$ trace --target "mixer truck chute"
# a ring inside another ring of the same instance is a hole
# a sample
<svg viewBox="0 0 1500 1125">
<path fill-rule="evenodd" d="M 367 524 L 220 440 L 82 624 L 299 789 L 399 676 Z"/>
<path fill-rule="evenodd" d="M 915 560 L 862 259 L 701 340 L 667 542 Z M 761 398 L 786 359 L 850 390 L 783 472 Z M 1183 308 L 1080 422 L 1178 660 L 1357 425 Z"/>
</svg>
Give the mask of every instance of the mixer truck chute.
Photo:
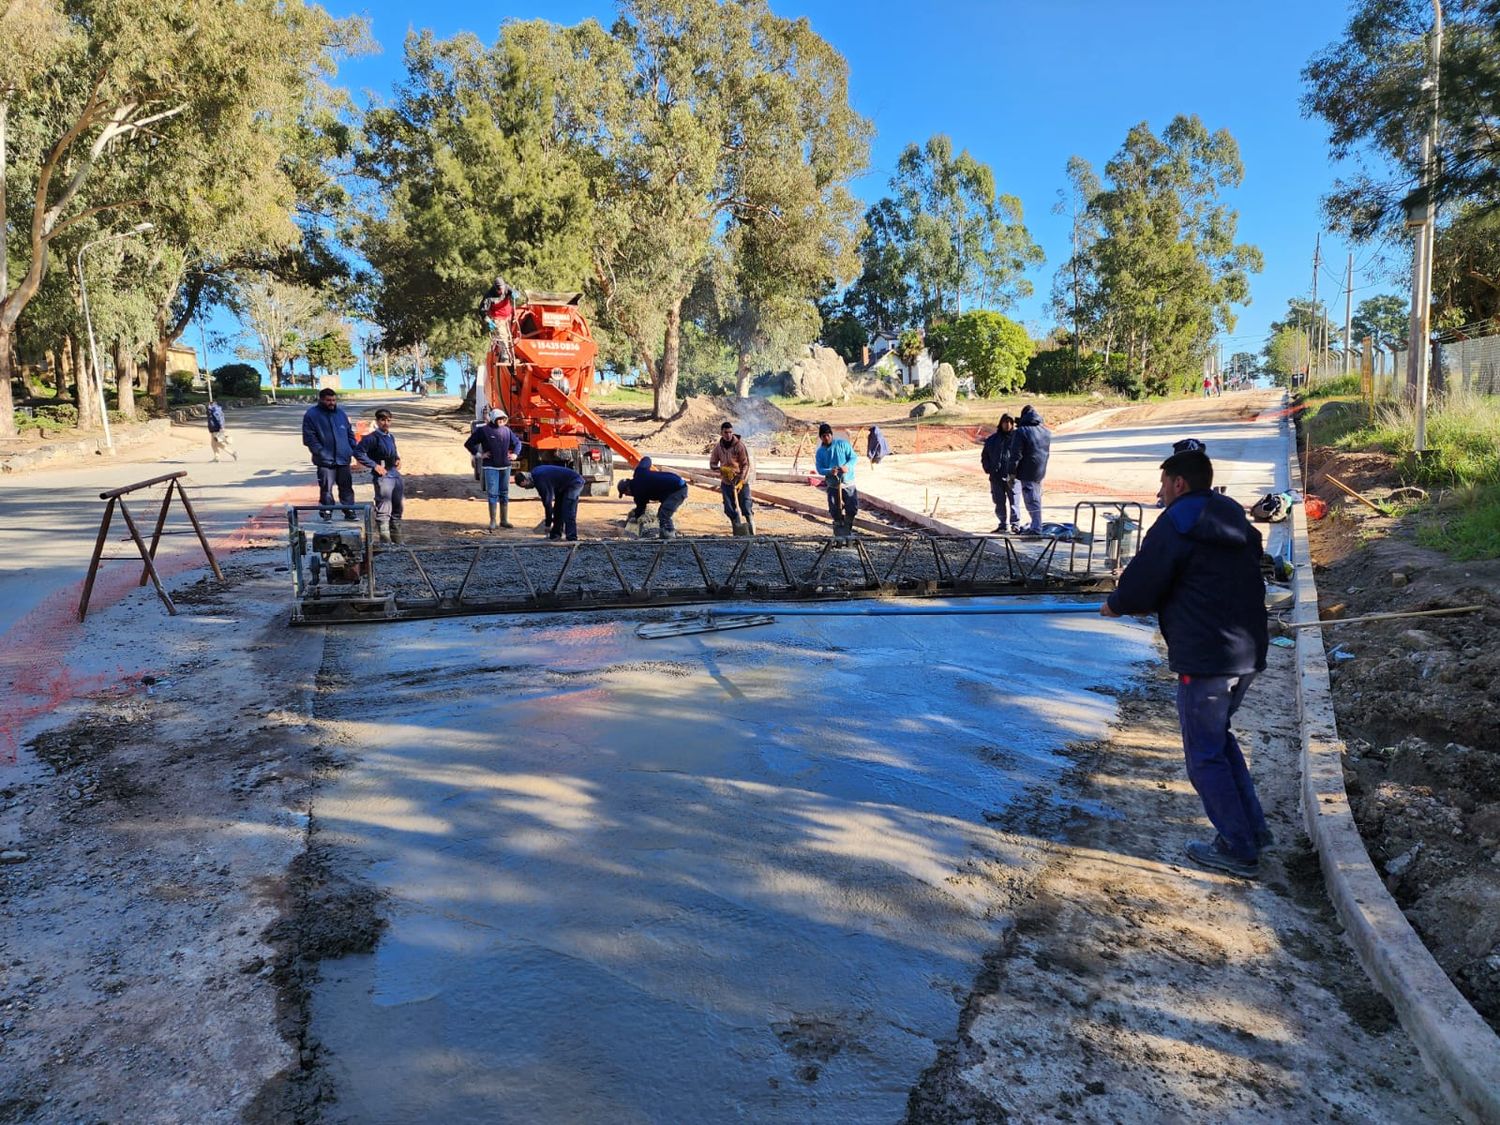
<svg viewBox="0 0 1500 1125">
<path fill-rule="evenodd" d="M 476 417 L 482 419 L 488 407 L 499 407 L 509 416 L 508 424 L 524 441 L 520 464 L 525 469 L 544 463 L 564 464 L 585 478 L 587 495 L 608 494 L 617 456 L 633 467 L 642 456 L 587 406 L 594 379 L 597 349 L 586 321 L 578 307 L 581 293 L 527 292 L 514 309 L 509 349 L 497 333 L 485 358 L 483 395 L 476 395 Z"/>
</svg>

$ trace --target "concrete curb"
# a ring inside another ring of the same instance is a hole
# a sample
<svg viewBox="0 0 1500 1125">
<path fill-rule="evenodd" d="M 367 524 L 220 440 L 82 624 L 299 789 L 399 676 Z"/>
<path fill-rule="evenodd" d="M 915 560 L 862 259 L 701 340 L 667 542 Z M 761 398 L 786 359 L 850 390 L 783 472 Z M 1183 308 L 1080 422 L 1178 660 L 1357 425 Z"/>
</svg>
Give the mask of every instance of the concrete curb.
<svg viewBox="0 0 1500 1125">
<path fill-rule="evenodd" d="M 107 453 L 102 434 L 96 437 L 54 442 L 0 459 L 0 473 L 15 473 L 43 468 L 65 461 L 77 462 L 82 459 Z M 112 435 L 117 449 L 128 448 L 166 437 L 173 426 L 170 419 L 161 418 L 116 427 Z"/>
<path fill-rule="evenodd" d="M 1386 888 L 1366 850 L 1346 795 L 1342 763 L 1345 748 L 1338 735 L 1321 629 L 1297 629 L 1296 653 L 1301 739 L 1302 804 L 1306 827 L 1318 855 L 1328 894 L 1365 971 L 1391 1004 L 1453 1109 L 1467 1122 L 1500 1122 L 1500 1040 L 1457 989 L 1418 936 Z M 1318 605 L 1303 505 L 1292 508 L 1295 607 L 1293 619 L 1298 623 L 1318 621 Z M 1290 480 L 1302 484 L 1294 440 L 1289 455 Z"/>
</svg>

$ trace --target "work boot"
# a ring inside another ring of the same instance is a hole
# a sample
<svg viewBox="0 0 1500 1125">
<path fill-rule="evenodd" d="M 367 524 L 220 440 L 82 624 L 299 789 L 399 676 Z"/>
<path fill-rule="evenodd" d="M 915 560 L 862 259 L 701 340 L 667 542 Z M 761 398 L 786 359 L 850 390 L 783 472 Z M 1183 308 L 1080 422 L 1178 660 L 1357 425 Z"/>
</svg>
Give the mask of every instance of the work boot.
<svg viewBox="0 0 1500 1125">
<path fill-rule="evenodd" d="M 677 532 L 672 528 L 659 528 L 658 533 L 658 538 L 662 540 L 668 540 L 676 538 Z"/>
<path fill-rule="evenodd" d="M 756 533 L 753 516 L 747 515 L 744 522 L 745 529 L 745 534 L 750 537 L 754 537 Z"/>
<path fill-rule="evenodd" d="M 489 513 L 489 531 L 493 533 L 497 530 L 498 525 L 497 520 L 497 502 L 491 500 L 488 505 Z"/>
<path fill-rule="evenodd" d="M 500 501 L 500 520 L 499 527 L 506 529 L 512 529 L 514 525 L 508 520 L 509 499 Z"/>
<path fill-rule="evenodd" d="M 390 540 L 393 544 L 400 545 L 403 543 L 402 518 L 393 517 L 390 522 Z"/>
<path fill-rule="evenodd" d="M 746 533 L 744 524 L 738 520 L 734 520 L 732 526 L 732 533 L 734 537 L 743 537 Z"/>
<path fill-rule="evenodd" d="M 392 543 L 391 522 L 386 519 L 380 519 L 376 521 L 378 538 L 380 543 Z"/>
</svg>

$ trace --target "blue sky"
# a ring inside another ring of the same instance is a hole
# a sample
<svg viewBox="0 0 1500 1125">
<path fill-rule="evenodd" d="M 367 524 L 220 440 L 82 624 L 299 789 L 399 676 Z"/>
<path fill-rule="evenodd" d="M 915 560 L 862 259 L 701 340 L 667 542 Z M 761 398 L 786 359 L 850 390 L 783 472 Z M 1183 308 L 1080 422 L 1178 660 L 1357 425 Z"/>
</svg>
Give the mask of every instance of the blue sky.
<svg viewBox="0 0 1500 1125">
<path fill-rule="evenodd" d="M 1101 169 L 1134 124 L 1146 120 L 1157 133 L 1178 113 L 1197 113 L 1211 130 L 1226 126 L 1239 142 L 1245 173 L 1243 186 L 1228 197 L 1240 214 L 1239 238 L 1262 249 L 1266 269 L 1252 280 L 1252 303 L 1240 312 L 1228 350 L 1258 351 L 1269 323 L 1310 286 L 1314 240 L 1321 226 L 1319 201 L 1334 177 L 1322 124 L 1300 116 L 1301 70 L 1310 55 L 1339 36 L 1349 15 L 1344 0 L 1251 0 L 1053 0 L 1049 3 L 836 3 L 829 0 L 770 0 L 780 16 L 803 16 L 849 60 L 851 101 L 876 127 L 870 170 L 854 187 L 867 202 L 883 195 L 900 149 L 940 131 L 993 167 L 1001 189 L 1022 199 L 1026 223 L 1049 260 L 1031 276 L 1037 294 L 1011 312 L 1037 332 L 1054 323 L 1046 304 L 1053 273 L 1068 252 L 1068 219 L 1051 213 L 1069 155 L 1079 154 Z M 409 29 L 428 27 L 442 37 L 468 30 L 491 43 L 504 19 L 544 17 L 568 25 L 593 16 L 608 24 L 613 5 L 582 0 L 511 6 L 432 0 L 419 8 L 386 0 L 349 8 L 324 0 L 334 14 L 364 14 L 382 53 L 347 62 L 338 79 L 360 99 L 387 98 L 400 75 L 403 38 Z M 1326 234 L 1319 296 L 1338 301 L 1333 318 L 1341 321 L 1345 244 Z M 1377 292 L 1400 292 L 1400 284 L 1369 271 L 1355 276 L 1355 303 Z M 1356 268 L 1371 258 L 1371 251 L 1354 248 Z"/>
</svg>

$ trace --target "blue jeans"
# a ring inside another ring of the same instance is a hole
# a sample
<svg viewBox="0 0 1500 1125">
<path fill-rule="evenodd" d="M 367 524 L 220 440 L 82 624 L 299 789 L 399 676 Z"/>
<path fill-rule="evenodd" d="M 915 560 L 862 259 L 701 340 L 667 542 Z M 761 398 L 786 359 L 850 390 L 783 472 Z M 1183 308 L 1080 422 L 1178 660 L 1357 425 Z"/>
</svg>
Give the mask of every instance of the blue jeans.
<svg viewBox="0 0 1500 1125">
<path fill-rule="evenodd" d="M 1012 478 L 997 475 L 990 478 L 991 493 L 999 526 L 1010 529 L 1018 528 L 1020 523 L 1021 498 L 1018 483 Z"/>
<path fill-rule="evenodd" d="M 1265 817 L 1239 745 L 1230 728 L 1230 720 L 1241 703 L 1255 674 L 1234 677 L 1179 675 L 1177 705 L 1189 780 L 1199 795 L 1207 815 L 1231 855 L 1244 860 L 1255 861 L 1260 853 L 1256 838 L 1267 829 Z"/>
<path fill-rule="evenodd" d="M 317 466 L 317 475 L 319 488 L 319 503 L 322 510 L 320 514 L 325 518 L 330 517 L 336 488 L 339 502 L 343 507 L 346 514 L 352 516 L 355 499 L 351 467 L 347 464 L 329 466 L 321 465 Z"/>
<path fill-rule="evenodd" d="M 1040 534 L 1042 527 L 1042 481 L 1017 481 L 1017 488 L 1019 496 L 1023 501 L 1030 518 L 1030 530 Z"/>
<path fill-rule="evenodd" d="M 683 485 L 680 489 L 676 490 L 660 501 L 658 516 L 658 527 L 664 531 L 675 531 L 673 516 L 688 497 L 689 489 L 687 485 Z"/>
<path fill-rule="evenodd" d="M 720 486 L 724 509 L 731 522 L 739 522 L 741 515 L 747 520 L 753 515 L 753 505 L 748 482 L 736 487 L 722 480 Z"/>
<path fill-rule="evenodd" d="M 404 483 L 399 471 L 388 468 L 384 476 L 375 475 L 373 479 L 374 486 L 375 516 L 377 520 L 403 519 L 404 505 Z"/>
<path fill-rule="evenodd" d="M 858 496 L 856 488 L 852 485 L 842 487 L 833 479 L 826 480 L 827 502 L 830 515 L 836 525 L 842 522 L 852 523 L 858 512 Z"/>
<path fill-rule="evenodd" d="M 486 464 L 483 468 L 484 482 L 488 500 L 494 502 L 508 500 L 508 494 L 511 472 L 511 466 L 493 467 Z"/>
<path fill-rule="evenodd" d="M 564 537 L 569 541 L 577 541 L 577 526 L 576 521 L 578 505 L 585 483 L 581 481 L 555 493 L 538 492 L 543 505 L 544 518 L 549 530 L 549 538 Z"/>
</svg>

